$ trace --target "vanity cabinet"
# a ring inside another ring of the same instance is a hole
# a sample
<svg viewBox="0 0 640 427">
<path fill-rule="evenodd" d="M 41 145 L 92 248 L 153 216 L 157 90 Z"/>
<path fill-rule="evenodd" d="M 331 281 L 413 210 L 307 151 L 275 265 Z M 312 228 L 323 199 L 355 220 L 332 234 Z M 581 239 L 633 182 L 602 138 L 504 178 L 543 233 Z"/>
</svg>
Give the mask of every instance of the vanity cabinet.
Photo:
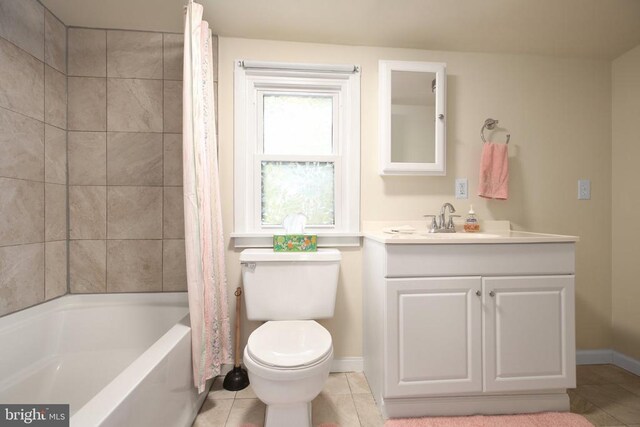
<svg viewBox="0 0 640 427">
<path fill-rule="evenodd" d="M 388 370 L 385 380 L 386 396 L 393 397 L 482 391 L 481 305 L 476 294 L 481 290 L 481 277 L 456 277 L 452 278 L 423 278 L 389 279 L 386 284 L 386 299 L 387 303 L 385 360 Z"/>
<path fill-rule="evenodd" d="M 364 307 L 364 370 L 378 404 L 387 417 L 486 414 L 569 410 L 566 388 L 575 387 L 574 287 L 574 243 L 408 245 L 386 244 L 365 237 L 363 283 Z"/>
<path fill-rule="evenodd" d="M 574 310 L 574 275 L 564 276 L 492 277 L 483 278 L 482 290 L 483 304 L 483 371 L 484 383 L 483 390 L 489 392 L 535 390 L 575 387 Z"/>
</svg>

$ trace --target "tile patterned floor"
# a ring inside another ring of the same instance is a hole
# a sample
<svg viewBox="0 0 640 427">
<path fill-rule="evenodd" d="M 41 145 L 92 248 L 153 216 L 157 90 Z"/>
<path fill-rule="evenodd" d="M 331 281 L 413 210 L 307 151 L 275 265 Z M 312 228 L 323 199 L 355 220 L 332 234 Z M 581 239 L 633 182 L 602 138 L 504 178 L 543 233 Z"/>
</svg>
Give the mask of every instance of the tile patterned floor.
<svg viewBox="0 0 640 427">
<path fill-rule="evenodd" d="M 374 401 L 364 374 L 360 373 L 332 373 L 329 377 L 322 392 L 312 403 L 313 426 L 335 423 L 341 427 L 381 427 L 384 423 Z M 250 386 L 238 392 L 230 392 L 222 389 L 222 377 L 217 377 L 192 427 L 238 427 L 246 424 L 263 425 L 265 410 L 265 405 L 257 399 Z"/>
<path fill-rule="evenodd" d="M 571 412 L 581 414 L 596 426 L 619 426 L 640 427 L 640 377 L 613 365 L 585 365 L 577 367 L 577 388 L 569 390 L 569 394 L 571 402 Z"/>
<path fill-rule="evenodd" d="M 571 405 L 571 412 L 581 414 L 596 426 L 618 427 L 622 426 L 640 427 L 640 377 L 612 365 L 577 366 L 577 388 L 569 390 Z M 313 402 L 313 426 L 334 423 L 342 427 L 381 427 L 384 423 L 372 397 L 367 381 L 362 373 L 337 373 L 331 374 L 322 392 Z M 250 387 L 236 393 L 222 389 L 222 377 L 217 378 L 192 427 L 238 427 L 249 424 L 263 426 L 265 407 L 256 397 Z"/>
</svg>

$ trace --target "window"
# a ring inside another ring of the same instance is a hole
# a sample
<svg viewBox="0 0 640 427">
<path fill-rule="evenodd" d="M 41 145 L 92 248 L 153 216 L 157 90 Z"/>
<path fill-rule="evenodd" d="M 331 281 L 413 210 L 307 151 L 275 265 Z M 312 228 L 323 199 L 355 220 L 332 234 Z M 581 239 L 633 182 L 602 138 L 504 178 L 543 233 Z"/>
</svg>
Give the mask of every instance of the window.
<svg viewBox="0 0 640 427">
<path fill-rule="evenodd" d="M 262 63 L 237 60 L 235 70 L 234 213 L 234 240 L 236 246 L 266 246 L 271 244 L 271 236 L 282 231 L 281 225 L 285 216 L 292 213 L 303 213 L 307 218 L 307 232 L 319 235 L 320 245 L 359 244 L 360 110 L 360 81 L 357 67 L 299 64 Z"/>
</svg>

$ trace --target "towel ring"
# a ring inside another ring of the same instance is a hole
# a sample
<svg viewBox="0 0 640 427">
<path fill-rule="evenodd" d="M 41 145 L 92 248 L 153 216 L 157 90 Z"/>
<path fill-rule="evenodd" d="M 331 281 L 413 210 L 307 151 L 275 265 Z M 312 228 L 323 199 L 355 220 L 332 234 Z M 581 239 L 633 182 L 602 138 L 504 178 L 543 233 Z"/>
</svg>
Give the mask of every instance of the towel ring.
<svg viewBox="0 0 640 427">
<path fill-rule="evenodd" d="M 499 122 L 500 121 L 491 118 L 487 118 L 489 119 L 486 119 L 481 129 L 481 138 L 484 144 L 485 143 L 487 142 L 485 138 L 484 133 L 485 128 L 489 130 L 493 130 Z M 510 134 L 506 134 L 506 144 L 508 144 L 510 140 Z"/>
</svg>

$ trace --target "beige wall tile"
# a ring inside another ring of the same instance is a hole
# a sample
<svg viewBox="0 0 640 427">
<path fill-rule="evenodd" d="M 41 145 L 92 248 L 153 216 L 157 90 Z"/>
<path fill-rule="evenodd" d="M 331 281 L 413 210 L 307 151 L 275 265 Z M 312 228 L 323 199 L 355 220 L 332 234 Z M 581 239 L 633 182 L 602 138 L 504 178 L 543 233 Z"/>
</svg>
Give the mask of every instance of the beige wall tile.
<svg viewBox="0 0 640 427">
<path fill-rule="evenodd" d="M 66 184 L 67 143 L 66 138 L 68 132 L 50 125 L 44 125 L 44 139 L 45 143 L 44 164 L 44 168 L 45 182 L 61 184 Z"/>
<path fill-rule="evenodd" d="M 106 292 L 106 240 L 77 240 L 69 242 L 69 265 L 70 287 L 71 293 L 102 293 Z"/>
<path fill-rule="evenodd" d="M 68 137 L 69 185 L 106 185 L 106 132 L 69 132 Z"/>
<path fill-rule="evenodd" d="M 162 291 L 162 240 L 107 240 L 107 292 L 135 292 Z"/>
<path fill-rule="evenodd" d="M 0 247 L 0 316 L 44 301 L 44 243 L 24 245 Z"/>
<path fill-rule="evenodd" d="M 161 133 L 137 133 L 109 132 L 107 136 L 107 181 L 109 185 L 162 185 L 163 179 L 163 139 Z"/>
<path fill-rule="evenodd" d="M 68 76 L 106 77 L 106 30 L 92 29 L 69 28 L 68 33 Z"/>
<path fill-rule="evenodd" d="M 164 64 L 164 74 L 163 76 L 165 80 L 182 80 L 183 70 L 183 50 L 184 38 L 182 34 L 167 34 L 163 34 L 163 46 L 164 52 L 163 56 Z"/>
<path fill-rule="evenodd" d="M 42 121 L 44 120 L 44 64 L 29 54 L 4 39 L 0 38 L 0 75 L 0 107 L 4 107 Z"/>
<path fill-rule="evenodd" d="M 133 31 L 107 31 L 107 77 L 162 79 L 163 72 L 162 65 L 162 34 L 160 33 Z"/>
<path fill-rule="evenodd" d="M 175 240 L 163 240 L 163 291 L 187 291 L 186 261 L 185 258 L 185 241 L 180 239 Z"/>
<path fill-rule="evenodd" d="M 0 36 L 5 38 L 31 54 L 40 60 L 44 59 L 44 8 L 37 0 L 4 0 L 0 2 Z"/>
<path fill-rule="evenodd" d="M 162 132 L 162 80 L 119 79 L 109 78 L 108 83 L 107 105 L 108 117 L 108 131 L 153 132 Z"/>
<path fill-rule="evenodd" d="M 45 68 L 45 122 L 63 129 L 67 128 L 67 79 L 65 75 L 51 67 L 47 65 Z"/>
<path fill-rule="evenodd" d="M 67 237 L 67 220 L 66 186 L 58 184 L 47 184 L 45 186 L 45 241 L 49 242 L 52 241 L 65 240 Z"/>
<path fill-rule="evenodd" d="M 44 51 L 45 63 L 61 72 L 66 73 L 66 28 L 63 23 L 47 10 L 45 10 L 45 44 Z"/>
<path fill-rule="evenodd" d="M 48 300 L 63 295 L 67 293 L 67 241 L 57 241 L 55 242 L 45 242 L 45 299 Z"/>
<path fill-rule="evenodd" d="M 163 238 L 184 238 L 184 212 L 183 191 L 183 187 L 164 187 L 164 201 L 163 224 Z"/>
<path fill-rule="evenodd" d="M 0 176 L 42 181 L 44 176 L 44 161 L 43 157 L 44 135 L 44 125 L 38 121 L 10 111 L 0 107 Z"/>
<path fill-rule="evenodd" d="M 44 242 L 44 183 L 4 178 L 0 178 L 0 246 L 40 242 Z"/>
<path fill-rule="evenodd" d="M 178 133 L 182 132 L 182 81 L 164 81 L 164 132 L 173 132 Z"/>
<path fill-rule="evenodd" d="M 154 187 L 124 186 L 120 187 L 108 186 L 107 228 L 109 239 L 149 239 L 162 238 L 162 187 Z"/>
<path fill-rule="evenodd" d="M 164 185 L 175 186 L 182 186 L 183 180 L 183 172 L 182 141 L 182 134 L 164 134 L 164 154 L 163 158 L 164 174 Z"/>
<path fill-rule="evenodd" d="M 68 77 L 68 130 L 101 131 L 106 130 L 106 79 L 102 78 Z"/>
<path fill-rule="evenodd" d="M 70 239 L 102 239 L 106 238 L 106 187 L 102 186 L 69 186 L 69 205 Z"/>
</svg>

